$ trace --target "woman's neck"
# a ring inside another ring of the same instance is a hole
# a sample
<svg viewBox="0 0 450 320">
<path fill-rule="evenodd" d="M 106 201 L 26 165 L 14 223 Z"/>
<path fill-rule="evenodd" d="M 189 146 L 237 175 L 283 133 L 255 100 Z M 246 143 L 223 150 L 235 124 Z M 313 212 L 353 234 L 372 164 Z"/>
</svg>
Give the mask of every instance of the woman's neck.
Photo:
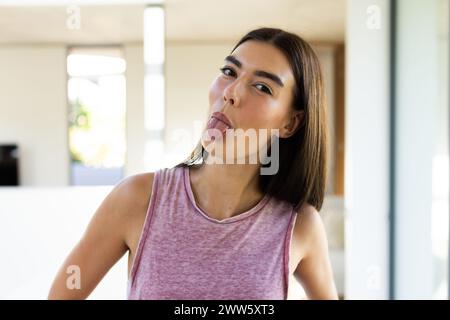
<svg viewBox="0 0 450 320">
<path fill-rule="evenodd" d="M 222 220 L 242 213 L 252 208 L 262 199 L 264 195 L 259 189 L 258 183 L 260 166 L 257 164 L 208 164 L 204 163 L 197 166 L 192 166 L 190 173 L 192 189 L 198 206 L 212 218 Z"/>
</svg>

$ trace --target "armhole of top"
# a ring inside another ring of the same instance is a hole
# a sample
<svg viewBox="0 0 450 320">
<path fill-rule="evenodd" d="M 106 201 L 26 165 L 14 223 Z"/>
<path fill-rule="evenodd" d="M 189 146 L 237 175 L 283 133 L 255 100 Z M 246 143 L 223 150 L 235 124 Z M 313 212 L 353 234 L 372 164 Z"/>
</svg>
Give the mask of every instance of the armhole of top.
<svg viewBox="0 0 450 320">
<path fill-rule="evenodd" d="M 157 199 L 157 195 L 159 187 L 159 177 L 160 173 L 158 169 L 156 172 L 155 170 L 152 186 L 152 190 L 147 211 L 143 226 L 141 232 L 136 253 L 132 266 L 131 272 L 128 281 L 128 287 L 131 288 L 133 284 L 136 272 L 141 259 L 142 252 L 144 244 L 148 234 L 148 230 L 150 226 L 151 220 L 154 214 L 154 209 Z"/>
<path fill-rule="evenodd" d="M 284 258 L 285 290 L 285 300 L 287 300 L 288 296 L 289 288 L 290 272 L 289 274 L 290 251 L 291 241 L 292 243 L 293 231 L 294 227 L 298 214 L 295 209 L 295 208 L 292 209 L 290 220 L 289 218 L 289 223 L 286 234 L 284 244 Z"/>
</svg>

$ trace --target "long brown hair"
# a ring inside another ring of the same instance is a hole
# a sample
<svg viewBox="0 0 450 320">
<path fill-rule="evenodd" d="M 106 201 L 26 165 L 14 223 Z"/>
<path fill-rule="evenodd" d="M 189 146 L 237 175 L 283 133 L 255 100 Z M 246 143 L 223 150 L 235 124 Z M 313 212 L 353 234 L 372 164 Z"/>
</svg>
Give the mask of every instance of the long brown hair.
<svg viewBox="0 0 450 320">
<path fill-rule="evenodd" d="M 328 146 L 327 135 L 326 106 L 321 69 L 319 61 L 315 53 L 309 44 L 297 35 L 280 29 L 272 28 L 259 28 L 248 33 L 236 44 L 231 53 L 240 45 L 246 41 L 253 40 L 269 43 L 279 49 L 287 58 L 292 69 L 296 84 L 294 90 L 294 96 L 292 107 L 296 110 L 304 110 L 303 122 L 295 134 L 288 138 L 279 138 L 279 168 L 277 173 L 273 175 L 260 175 L 259 184 L 261 191 L 281 200 L 288 201 L 298 210 L 306 201 L 319 211 L 322 206 L 326 187 Z M 205 151 L 200 141 L 190 156 L 175 167 L 191 166 L 199 160 L 204 160 Z M 262 166 L 269 167 L 271 163 Z"/>
</svg>

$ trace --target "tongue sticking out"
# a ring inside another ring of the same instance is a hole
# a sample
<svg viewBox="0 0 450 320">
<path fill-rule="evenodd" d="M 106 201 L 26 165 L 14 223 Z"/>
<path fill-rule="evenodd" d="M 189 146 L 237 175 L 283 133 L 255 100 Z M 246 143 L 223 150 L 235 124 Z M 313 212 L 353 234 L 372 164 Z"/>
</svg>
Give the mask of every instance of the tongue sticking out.
<svg viewBox="0 0 450 320">
<path fill-rule="evenodd" d="M 225 136 L 226 130 L 226 129 L 230 129 L 230 128 L 227 124 L 220 120 L 214 117 L 211 117 L 207 125 L 207 129 L 208 135 L 213 139 Z"/>
</svg>

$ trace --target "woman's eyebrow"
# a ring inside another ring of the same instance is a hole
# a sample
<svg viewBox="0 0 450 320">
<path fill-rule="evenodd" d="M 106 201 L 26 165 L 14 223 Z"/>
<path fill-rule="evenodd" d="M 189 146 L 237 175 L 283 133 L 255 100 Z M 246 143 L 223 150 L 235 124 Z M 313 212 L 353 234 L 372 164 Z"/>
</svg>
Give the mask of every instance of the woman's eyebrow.
<svg viewBox="0 0 450 320">
<path fill-rule="evenodd" d="M 275 74 L 260 70 L 256 70 L 254 73 L 256 76 L 263 77 L 267 78 L 273 81 L 281 87 L 284 87 L 284 85 L 280 78 L 276 75 Z M 224 60 L 230 62 L 234 64 L 239 68 L 243 67 L 242 66 L 242 63 L 232 55 L 228 55 Z"/>
</svg>

